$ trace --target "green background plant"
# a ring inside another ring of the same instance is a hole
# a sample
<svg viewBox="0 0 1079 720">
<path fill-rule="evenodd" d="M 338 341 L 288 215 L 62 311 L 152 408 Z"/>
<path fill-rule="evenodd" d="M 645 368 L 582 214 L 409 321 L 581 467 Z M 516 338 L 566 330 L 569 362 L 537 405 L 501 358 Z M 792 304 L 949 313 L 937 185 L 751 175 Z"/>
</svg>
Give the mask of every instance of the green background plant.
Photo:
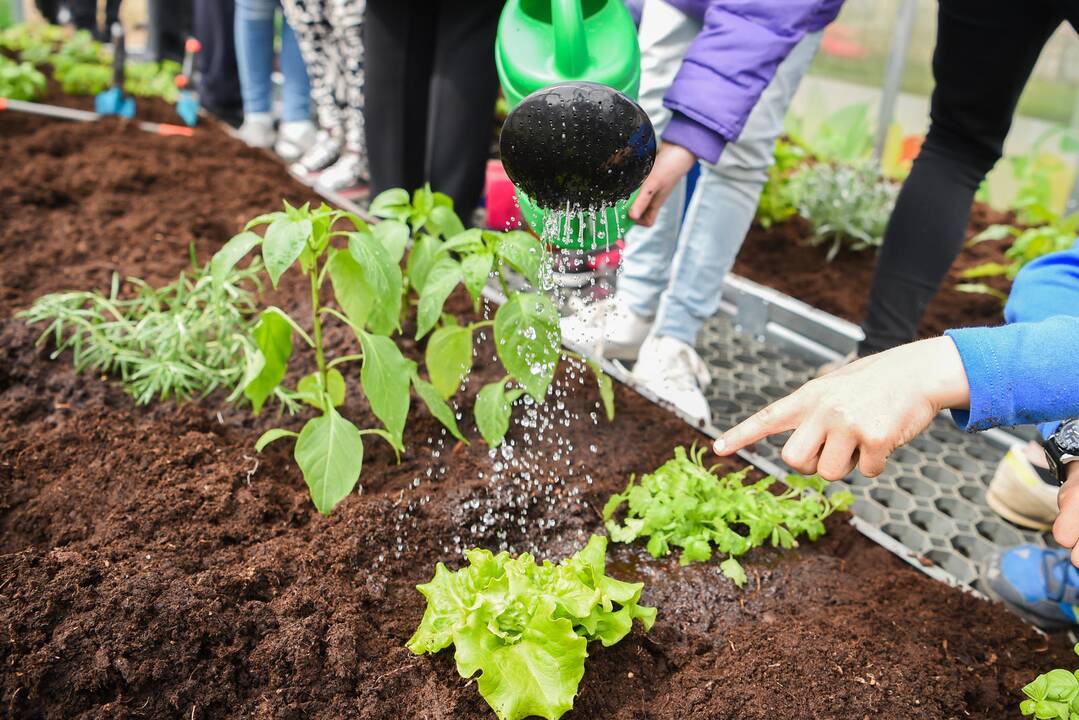
<svg viewBox="0 0 1079 720">
<path fill-rule="evenodd" d="M 831 243 L 826 258 L 830 262 L 844 246 L 856 251 L 880 246 L 886 226 L 898 194 L 898 187 L 884 178 L 876 164 L 871 161 L 860 161 L 850 164 L 818 163 L 804 166 L 791 178 L 789 190 L 800 215 L 810 222 L 813 228 L 812 245 Z"/>
<path fill-rule="evenodd" d="M 8 99 L 28 101 L 37 99 L 44 91 L 46 87 L 46 78 L 28 62 L 14 62 L 0 55 L 0 96 Z"/>
</svg>

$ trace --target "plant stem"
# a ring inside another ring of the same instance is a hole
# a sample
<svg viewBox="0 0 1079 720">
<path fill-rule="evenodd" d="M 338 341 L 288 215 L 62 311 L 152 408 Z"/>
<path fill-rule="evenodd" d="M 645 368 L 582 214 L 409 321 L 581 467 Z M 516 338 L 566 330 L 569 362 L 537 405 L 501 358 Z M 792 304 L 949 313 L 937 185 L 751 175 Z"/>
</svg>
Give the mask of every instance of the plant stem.
<svg viewBox="0 0 1079 720">
<path fill-rule="evenodd" d="M 322 343 L 322 331 L 319 295 L 319 284 L 320 274 L 317 267 L 313 267 L 309 273 L 310 278 L 314 344 L 318 370 L 320 378 L 320 387 L 324 390 L 328 387 L 327 380 L 327 368 Z"/>
<path fill-rule="evenodd" d="M 501 266 L 496 268 L 496 272 L 501 288 L 502 292 L 506 299 L 509 299 L 511 294 L 507 283 L 504 276 Z"/>
</svg>

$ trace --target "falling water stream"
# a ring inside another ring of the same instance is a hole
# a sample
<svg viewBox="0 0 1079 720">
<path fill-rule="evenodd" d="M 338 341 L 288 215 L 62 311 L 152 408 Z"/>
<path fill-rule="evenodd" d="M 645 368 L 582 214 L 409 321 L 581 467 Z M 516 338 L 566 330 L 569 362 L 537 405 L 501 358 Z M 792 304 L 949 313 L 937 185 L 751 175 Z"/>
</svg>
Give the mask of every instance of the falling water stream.
<svg viewBox="0 0 1079 720">
<path fill-rule="evenodd" d="M 591 514 L 576 483 L 567 486 L 567 480 L 581 480 L 591 486 L 590 457 L 599 451 L 595 443 L 578 449 L 569 437 L 569 428 L 577 425 L 579 435 L 588 436 L 589 430 L 580 431 L 580 423 L 598 427 L 604 410 L 598 401 L 586 414 L 572 409 L 567 401 L 573 394 L 594 393 L 595 381 L 588 367 L 571 357 L 565 371 L 556 375 L 545 403 L 539 404 L 526 394 L 516 403 L 510 422 L 519 432 L 510 431 L 502 445 L 488 451 L 489 468 L 478 472 L 478 479 L 483 481 L 487 492 L 477 492 L 463 504 L 463 522 L 451 537 L 445 538 L 439 550 L 448 558 L 461 557 L 465 550 L 477 546 L 513 552 L 529 551 L 546 557 L 552 544 L 579 543 L 586 538 L 579 527 L 571 538 L 558 533 L 556 517 L 573 512 L 571 504 L 585 506 L 583 511 Z M 391 547 L 395 559 L 410 552 L 409 536 L 420 529 L 415 512 L 431 501 L 431 494 L 418 492 L 426 484 L 438 484 L 447 478 L 447 457 L 454 452 L 457 441 L 444 430 L 427 441 L 429 460 L 423 473 L 415 476 L 394 507 L 396 539 Z M 565 246 L 571 238 L 582 245 L 586 226 L 601 245 L 610 237 L 612 243 L 623 235 L 620 224 L 608 225 L 608 205 L 586 208 L 563 208 L 547 212 L 541 236 L 543 248 Z M 589 302 L 594 299 L 588 292 L 562 287 L 555 282 L 554 254 L 545 249 L 540 272 L 541 288 L 560 308 L 568 305 L 571 295 Z M 488 362 L 498 363 L 487 329 L 478 329 L 474 353 L 489 353 Z M 473 421 L 457 410 L 459 424 Z M 610 281 L 600 271 L 597 286 Z M 597 332 L 604 337 L 605 312 Z M 584 261 L 585 250 L 570 251 Z M 610 288 L 597 287 L 600 297 Z M 387 558 L 380 554 L 379 564 Z"/>
</svg>

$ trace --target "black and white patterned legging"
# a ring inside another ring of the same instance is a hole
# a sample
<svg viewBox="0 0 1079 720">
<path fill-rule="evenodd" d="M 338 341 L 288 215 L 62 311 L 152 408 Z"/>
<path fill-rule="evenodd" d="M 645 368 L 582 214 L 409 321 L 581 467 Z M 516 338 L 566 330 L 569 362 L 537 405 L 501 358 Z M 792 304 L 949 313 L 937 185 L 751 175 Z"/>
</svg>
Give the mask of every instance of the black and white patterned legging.
<svg viewBox="0 0 1079 720">
<path fill-rule="evenodd" d="M 288 21 L 295 34 L 308 71 L 312 95 L 321 127 L 337 137 L 343 135 L 347 148 L 366 154 L 364 122 L 364 79 L 363 22 L 366 0 L 283 0 L 283 7 Z"/>
</svg>

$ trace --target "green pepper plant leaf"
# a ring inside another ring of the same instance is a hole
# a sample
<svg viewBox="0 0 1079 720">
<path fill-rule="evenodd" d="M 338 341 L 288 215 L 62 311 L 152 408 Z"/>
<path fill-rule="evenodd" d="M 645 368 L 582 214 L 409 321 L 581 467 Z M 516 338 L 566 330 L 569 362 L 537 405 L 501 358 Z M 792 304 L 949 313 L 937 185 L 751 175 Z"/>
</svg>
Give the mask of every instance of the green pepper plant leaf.
<svg viewBox="0 0 1079 720">
<path fill-rule="evenodd" d="M 628 634 L 637 619 L 647 631 L 653 625 L 657 610 L 639 604 L 643 583 L 626 583 L 610 577 L 605 573 L 607 538 L 594 535 L 581 551 L 557 564 L 545 560 L 541 565 L 527 552 L 513 558 L 507 551 L 496 554 L 482 548 L 466 551 L 467 566 L 453 572 L 438 562 L 433 579 L 417 588 L 427 600 L 425 614 L 406 647 L 416 654 L 435 653 L 453 645 L 458 672 L 467 679 L 477 676 L 477 689 L 501 720 L 516 720 L 533 716 L 555 720 L 571 709 L 584 673 L 588 642 L 597 640 L 607 647 L 616 644 Z"/>
</svg>

